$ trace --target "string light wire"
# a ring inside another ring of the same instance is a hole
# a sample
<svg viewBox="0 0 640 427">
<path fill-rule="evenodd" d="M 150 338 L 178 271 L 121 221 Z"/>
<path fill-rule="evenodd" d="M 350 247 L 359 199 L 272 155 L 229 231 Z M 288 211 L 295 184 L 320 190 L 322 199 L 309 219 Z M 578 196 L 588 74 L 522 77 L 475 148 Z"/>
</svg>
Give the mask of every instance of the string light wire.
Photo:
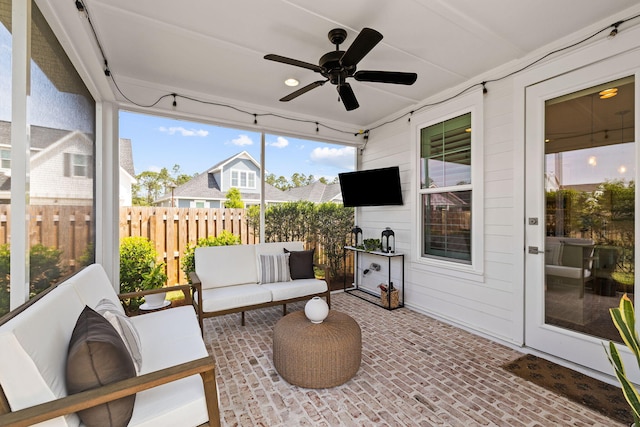
<svg viewBox="0 0 640 427">
<path fill-rule="evenodd" d="M 488 93 L 487 84 L 501 81 L 526 70 L 554 55 L 581 45 L 603 33 L 609 30 L 608 38 L 613 38 L 620 32 L 619 27 L 625 23 L 640 18 L 639 14 L 620 20 L 597 31 L 571 44 L 551 51 L 537 59 L 517 69 L 499 77 L 472 84 L 452 95 L 441 100 L 424 104 L 408 112 L 370 128 L 356 132 L 333 127 L 314 120 L 306 120 L 275 113 L 254 113 L 229 104 L 205 100 L 176 93 L 168 93 L 160 96 L 153 102 L 149 104 L 143 104 L 133 101 L 120 89 L 114 76 L 109 68 L 107 59 L 86 6 L 81 0 L 74 0 L 76 7 L 80 13 L 84 13 L 105 65 L 104 71 L 106 76 L 110 78 L 119 94 L 130 103 L 142 108 L 152 108 L 168 97 L 173 97 L 173 107 L 177 105 L 176 99 L 180 98 L 202 104 L 230 109 L 254 117 L 254 124 L 258 124 L 258 118 L 268 116 L 300 123 L 307 123 L 315 125 L 317 133 L 320 127 L 339 133 L 357 136 L 362 135 L 366 147 L 371 131 L 375 130 L 398 121 L 408 116 L 409 123 L 413 114 L 426 108 L 443 104 L 456 98 L 477 87 L 482 87 L 483 95 Z"/>
</svg>

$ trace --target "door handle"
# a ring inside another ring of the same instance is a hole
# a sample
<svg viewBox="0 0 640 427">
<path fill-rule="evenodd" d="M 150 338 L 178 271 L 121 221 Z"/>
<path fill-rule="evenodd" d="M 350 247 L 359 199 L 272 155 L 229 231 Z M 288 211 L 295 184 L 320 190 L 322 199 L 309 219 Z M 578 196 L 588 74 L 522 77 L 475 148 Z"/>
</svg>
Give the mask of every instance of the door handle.
<svg viewBox="0 0 640 427">
<path fill-rule="evenodd" d="M 544 254 L 545 252 L 545 250 L 538 250 L 540 249 L 536 246 L 528 246 L 528 253 L 531 254 Z"/>
</svg>

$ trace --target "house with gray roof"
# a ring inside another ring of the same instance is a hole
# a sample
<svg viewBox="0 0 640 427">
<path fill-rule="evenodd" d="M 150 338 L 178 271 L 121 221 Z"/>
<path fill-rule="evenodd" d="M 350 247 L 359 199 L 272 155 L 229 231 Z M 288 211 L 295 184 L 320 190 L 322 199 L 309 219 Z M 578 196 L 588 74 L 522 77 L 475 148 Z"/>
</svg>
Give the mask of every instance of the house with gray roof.
<svg viewBox="0 0 640 427">
<path fill-rule="evenodd" d="M 245 206 L 260 205 L 260 184 L 261 180 L 260 165 L 248 152 L 243 151 L 235 155 L 223 160 L 185 183 L 170 190 L 155 201 L 156 206 L 168 206 L 192 208 L 223 208 L 227 192 L 232 188 L 238 188 Z M 265 183 L 265 204 L 280 203 L 297 200 L 296 198 L 282 191 L 275 187 Z"/>
<path fill-rule="evenodd" d="M 285 192 L 297 200 L 303 200 L 310 201 L 314 203 L 322 203 L 326 202 L 341 203 L 343 202 L 340 184 L 336 183 L 330 184 L 325 184 L 319 181 L 314 182 L 305 186 L 290 188 Z"/>
<path fill-rule="evenodd" d="M 93 204 L 94 166 L 92 139 L 83 132 L 34 126 L 30 128 L 30 205 L 73 205 L 80 206 Z M 0 203 L 10 204 L 11 176 L 11 122 L 0 121 Z M 132 185 L 135 181 L 131 145 L 131 141 L 120 139 L 120 155 L 120 205 L 131 206 Z"/>
</svg>

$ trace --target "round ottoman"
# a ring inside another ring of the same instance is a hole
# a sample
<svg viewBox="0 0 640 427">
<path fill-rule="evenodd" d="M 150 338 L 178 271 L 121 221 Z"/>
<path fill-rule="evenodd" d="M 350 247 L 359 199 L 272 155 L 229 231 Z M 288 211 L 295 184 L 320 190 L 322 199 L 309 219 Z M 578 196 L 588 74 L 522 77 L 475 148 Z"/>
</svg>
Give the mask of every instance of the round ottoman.
<svg viewBox="0 0 640 427">
<path fill-rule="evenodd" d="M 294 312 L 280 319 L 274 327 L 273 340 L 273 360 L 276 370 L 285 380 L 291 384 L 307 388 L 327 388 L 336 386 L 344 383 L 353 377 L 359 369 L 361 360 L 361 329 L 354 319 L 343 313 L 331 310 L 327 318 L 321 324 L 313 324 L 306 317 L 303 311 Z"/>
</svg>

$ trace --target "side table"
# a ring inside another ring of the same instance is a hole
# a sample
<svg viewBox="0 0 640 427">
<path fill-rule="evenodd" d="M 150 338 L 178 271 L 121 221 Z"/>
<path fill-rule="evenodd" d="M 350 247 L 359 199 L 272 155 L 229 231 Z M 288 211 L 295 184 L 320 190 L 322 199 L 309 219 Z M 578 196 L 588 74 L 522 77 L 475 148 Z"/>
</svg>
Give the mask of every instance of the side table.
<svg viewBox="0 0 640 427">
<path fill-rule="evenodd" d="M 294 312 L 280 319 L 274 327 L 273 340 L 273 362 L 277 371 L 285 380 L 291 384 L 307 388 L 329 388 L 345 383 L 355 375 L 360 367 L 362 346 L 361 337 L 361 329 L 355 320 L 346 314 L 331 309 L 328 316 L 321 324 L 313 324 L 306 317 L 303 311 Z"/>
</svg>

